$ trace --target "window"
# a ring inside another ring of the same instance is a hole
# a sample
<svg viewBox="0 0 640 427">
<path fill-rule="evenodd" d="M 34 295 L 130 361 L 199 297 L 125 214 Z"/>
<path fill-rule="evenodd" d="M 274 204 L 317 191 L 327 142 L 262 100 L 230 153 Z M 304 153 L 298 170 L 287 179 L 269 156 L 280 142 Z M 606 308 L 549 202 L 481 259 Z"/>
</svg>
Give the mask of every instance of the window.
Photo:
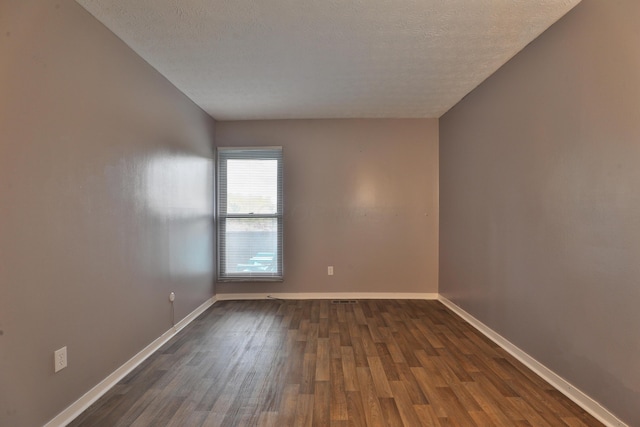
<svg viewBox="0 0 640 427">
<path fill-rule="evenodd" d="M 282 151 L 281 147 L 261 147 L 259 148 L 218 148 L 218 191 L 217 195 L 218 217 L 218 279 L 223 281 L 234 280 L 250 281 L 275 280 L 282 280 L 283 276 L 282 250 L 283 210 L 283 194 Z"/>
</svg>

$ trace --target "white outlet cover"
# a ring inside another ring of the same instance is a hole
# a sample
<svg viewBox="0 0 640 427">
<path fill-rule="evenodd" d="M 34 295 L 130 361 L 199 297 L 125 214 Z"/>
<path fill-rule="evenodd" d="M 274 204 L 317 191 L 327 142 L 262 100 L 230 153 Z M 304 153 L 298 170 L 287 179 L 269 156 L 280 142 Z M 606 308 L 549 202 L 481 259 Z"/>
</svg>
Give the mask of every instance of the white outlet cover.
<svg viewBox="0 0 640 427">
<path fill-rule="evenodd" d="M 54 354 L 54 368 L 55 372 L 57 372 L 67 367 L 67 347 L 65 346 L 60 349 L 55 351 Z"/>
</svg>

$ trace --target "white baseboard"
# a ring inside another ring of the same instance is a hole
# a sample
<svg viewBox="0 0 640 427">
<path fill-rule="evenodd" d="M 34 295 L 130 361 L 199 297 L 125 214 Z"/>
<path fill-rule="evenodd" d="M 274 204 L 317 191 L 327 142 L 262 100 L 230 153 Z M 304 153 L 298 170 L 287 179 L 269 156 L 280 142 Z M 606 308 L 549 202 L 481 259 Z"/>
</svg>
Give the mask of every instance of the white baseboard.
<svg viewBox="0 0 640 427">
<path fill-rule="evenodd" d="M 438 298 L 438 293 L 379 293 L 373 292 L 371 293 L 336 292 L 332 293 L 218 293 L 216 298 L 220 301 L 227 300 L 256 300 L 273 298 L 278 299 L 310 300 L 323 299 L 405 299 L 428 300 L 434 300 Z"/>
<path fill-rule="evenodd" d="M 217 301 L 217 298 L 214 296 L 202 304 L 174 326 L 159 337 L 130 359 L 68 407 L 47 423 L 44 427 L 59 427 L 66 426 L 83 412 L 123 378 L 139 365 L 186 326 Z"/>
<path fill-rule="evenodd" d="M 629 427 L 623 422 L 593 399 L 519 348 L 463 309 L 441 295 L 437 298 L 447 307 L 526 366 L 587 412 L 604 424 L 609 427 Z"/>
</svg>

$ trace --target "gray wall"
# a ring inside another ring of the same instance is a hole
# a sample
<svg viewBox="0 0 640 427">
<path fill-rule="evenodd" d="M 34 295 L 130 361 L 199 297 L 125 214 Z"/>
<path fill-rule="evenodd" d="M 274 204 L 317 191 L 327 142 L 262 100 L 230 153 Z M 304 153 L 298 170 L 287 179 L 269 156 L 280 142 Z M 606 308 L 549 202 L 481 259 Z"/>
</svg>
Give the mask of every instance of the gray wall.
<svg viewBox="0 0 640 427">
<path fill-rule="evenodd" d="M 2 0 L 0 8 L 0 331 L 0 426 L 41 426 L 172 326 L 168 292 L 176 291 L 176 321 L 183 317 L 212 296 L 212 154 L 214 122 L 76 3 L 69 0 Z M 53 351 L 67 345 L 69 368 L 53 374 Z"/>
<path fill-rule="evenodd" d="M 284 234 L 284 263 L 285 279 L 283 283 L 218 283 L 216 293 L 271 292 L 393 292 L 422 293 L 437 292 L 438 191 L 438 120 L 284 120 L 274 121 L 217 122 L 215 143 L 219 146 L 283 145 L 284 167 Z M 335 276 L 327 276 L 328 265 L 334 265 Z"/>
<path fill-rule="evenodd" d="M 640 309 L 640 43 L 640 3 L 636 0 L 586 0 L 440 119 L 440 167 L 441 173 L 440 292 L 598 401 L 632 425 L 640 425 Z"/>
</svg>

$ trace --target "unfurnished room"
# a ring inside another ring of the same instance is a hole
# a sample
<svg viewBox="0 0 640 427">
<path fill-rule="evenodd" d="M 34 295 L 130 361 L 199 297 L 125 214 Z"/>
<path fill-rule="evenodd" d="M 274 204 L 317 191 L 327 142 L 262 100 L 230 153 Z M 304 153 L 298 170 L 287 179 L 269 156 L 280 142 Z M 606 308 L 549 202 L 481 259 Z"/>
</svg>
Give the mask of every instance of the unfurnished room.
<svg viewBox="0 0 640 427">
<path fill-rule="evenodd" d="M 636 0 L 0 0 L 0 427 L 427 426 L 620 427 L 640 425 L 640 2 Z"/>
</svg>

